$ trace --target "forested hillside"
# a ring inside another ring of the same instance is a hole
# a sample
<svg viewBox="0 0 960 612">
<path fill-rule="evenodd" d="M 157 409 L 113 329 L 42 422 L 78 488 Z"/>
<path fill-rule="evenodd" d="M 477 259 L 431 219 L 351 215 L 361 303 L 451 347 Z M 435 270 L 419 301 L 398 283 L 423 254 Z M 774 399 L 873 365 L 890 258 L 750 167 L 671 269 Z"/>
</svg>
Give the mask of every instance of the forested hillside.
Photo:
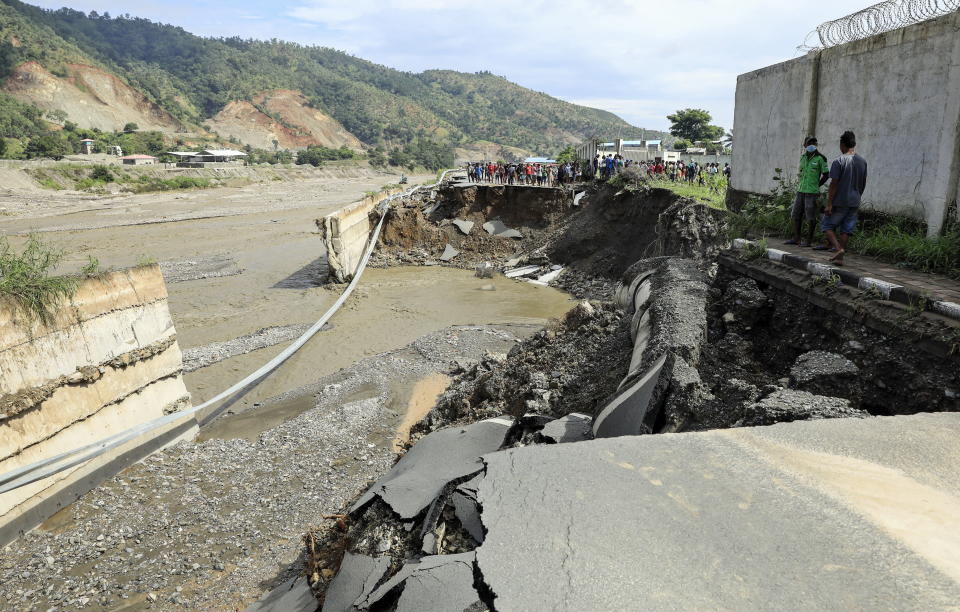
<svg viewBox="0 0 960 612">
<path fill-rule="evenodd" d="M 482 140 L 544 154 L 554 154 L 564 146 L 591 136 L 637 138 L 641 131 L 610 113 L 571 104 L 522 87 L 490 73 L 467 74 L 437 69 L 417 74 L 394 70 L 332 49 L 275 41 L 201 38 L 179 28 L 129 16 L 90 15 L 71 9 L 45 10 L 14 0 L 0 0 L 0 78 L 9 79 L 26 62 L 35 62 L 54 75 L 83 85 L 84 80 L 73 77 L 78 65 L 94 66 L 118 77 L 143 97 L 158 125 L 204 126 L 233 101 L 247 101 L 280 127 L 295 131 L 302 128 L 263 104 L 265 92 L 291 90 L 302 93 L 307 105 L 331 117 L 366 145 L 390 148 L 424 139 L 452 147 Z M 32 74 L 20 78 L 40 79 Z"/>
</svg>

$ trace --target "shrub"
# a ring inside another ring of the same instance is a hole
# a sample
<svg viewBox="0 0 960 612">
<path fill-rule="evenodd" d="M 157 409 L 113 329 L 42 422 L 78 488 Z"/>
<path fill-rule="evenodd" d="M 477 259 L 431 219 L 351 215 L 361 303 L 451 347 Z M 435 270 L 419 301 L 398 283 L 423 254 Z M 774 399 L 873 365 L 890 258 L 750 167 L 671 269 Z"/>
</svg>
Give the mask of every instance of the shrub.
<svg viewBox="0 0 960 612">
<path fill-rule="evenodd" d="M 114 177 L 109 167 L 102 165 L 95 165 L 88 176 L 95 181 L 110 182 L 114 181 Z"/>
<path fill-rule="evenodd" d="M 74 276 L 53 276 L 52 272 L 63 258 L 63 251 L 55 249 L 41 241 L 37 235 L 31 233 L 22 251 L 18 253 L 12 249 L 6 238 L 0 238 L 0 296 L 11 299 L 14 305 L 31 316 L 35 316 L 45 322 L 49 322 L 56 307 L 64 300 L 73 295 L 78 285 L 78 278 Z"/>
</svg>

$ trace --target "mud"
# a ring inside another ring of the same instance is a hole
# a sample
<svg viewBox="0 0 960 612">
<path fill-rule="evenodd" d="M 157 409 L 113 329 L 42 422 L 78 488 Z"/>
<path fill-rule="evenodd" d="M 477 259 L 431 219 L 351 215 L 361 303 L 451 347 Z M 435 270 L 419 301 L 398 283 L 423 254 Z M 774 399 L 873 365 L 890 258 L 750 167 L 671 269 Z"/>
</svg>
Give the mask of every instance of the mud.
<svg viewBox="0 0 960 612">
<path fill-rule="evenodd" d="M 537 286 L 504 278 L 478 279 L 469 271 L 440 267 L 400 267 L 388 269 L 367 269 L 361 284 L 332 321 L 332 329 L 322 332 L 255 388 L 230 405 L 230 409 L 239 411 L 289 390 L 309 384 L 318 378 L 350 365 L 360 358 L 402 346 L 425 334 L 448 326 L 495 323 L 544 324 L 550 319 L 561 316 L 573 305 L 568 296 L 554 288 Z M 185 375 L 185 381 L 196 402 L 210 397 L 264 363 L 282 350 L 286 343 L 276 345 L 233 357 Z M 288 299 L 300 298 L 301 309 L 286 313 L 293 324 L 311 323 L 331 305 L 343 289 L 343 285 L 303 290 L 281 289 L 278 293 L 293 293 Z M 243 325 L 257 321 L 255 312 L 244 315 L 234 329 L 242 331 Z M 256 309 L 267 311 L 269 303 L 257 305 Z M 209 314 L 217 315 L 217 307 L 211 304 Z M 482 289 L 493 284 L 494 291 Z M 209 331 L 196 328 L 197 333 Z"/>
<path fill-rule="evenodd" d="M 450 384 L 451 378 L 445 374 L 439 373 L 435 373 L 415 382 L 407 395 L 405 411 L 396 432 L 396 436 L 392 444 L 394 452 L 401 452 L 409 442 L 411 428 L 424 418 L 432 409 L 440 396 Z"/>
</svg>

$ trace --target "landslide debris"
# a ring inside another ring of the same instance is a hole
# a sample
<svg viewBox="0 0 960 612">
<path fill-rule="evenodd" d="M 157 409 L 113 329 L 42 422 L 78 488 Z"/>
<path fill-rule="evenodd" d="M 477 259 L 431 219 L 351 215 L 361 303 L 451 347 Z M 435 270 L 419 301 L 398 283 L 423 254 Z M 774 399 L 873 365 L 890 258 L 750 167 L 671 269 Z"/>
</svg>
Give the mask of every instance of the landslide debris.
<svg viewBox="0 0 960 612">
<path fill-rule="evenodd" d="M 656 188 L 621 192 L 606 184 L 588 185 L 574 207 L 575 191 L 562 188 L 539 188 L 520 186 L 458 184 L 404 200 L 389 211 L 371 265 L 448 265 L 471 269 L 490 261 L 503 272 L 530 264 L 538 268 L 525 276 L 534 279 L 562 267 L 562 273 L 546 282 L 566 290 L 580 299 L 610 300 L 615 283 L 629 266 L 643 257 L 678 254 L 701 262 L 713 256 L 726 241 L 723 212 L 680 197 L 668 190 Z"/>
<path fill-rule="evenodd" d="M 531 413 L 557 418 L 576 412 L 593 415 L 617 389 L 628 368 L 632 347 L 628 326 L 630 319 L 610 303 L 584 301 L 571 310 L 565 317 L 519 343 L 505 356 L 492 355 L 477 363 L 461 365 L 461 372 L 438 401 L 436 406 L 415 429 L 416 434 L 505 414 L 516 417 Z"/>
</svg>

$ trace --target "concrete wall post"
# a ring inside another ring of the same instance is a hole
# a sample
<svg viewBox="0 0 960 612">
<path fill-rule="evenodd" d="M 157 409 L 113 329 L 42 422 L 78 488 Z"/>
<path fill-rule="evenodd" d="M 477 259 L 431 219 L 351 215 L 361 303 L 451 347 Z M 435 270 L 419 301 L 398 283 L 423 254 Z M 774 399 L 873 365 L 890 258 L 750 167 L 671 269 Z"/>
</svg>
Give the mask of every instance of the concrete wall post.
<svg viewBox="0 0 960 612">
<path fill-rule="evenodd" d="M 939 235 L 948 221 L 948 215 L 953 214 L 957 222 L 958 194 L 960 187 L 960 95 L 955 94 L 960 91 L 960 17 L 955 22 L 955 35 L 947 82 L 943 84 L 947 92 L 955 92 L 947 97 L 943 118 L 943 122 L 934 189 L 933 208 L 927 215 L 928 224 L 927 231 L 928 238 Z"/>
<path fill-rule="evenodd" d="M 808 104 L 806 112 L 806 125 L 804 137 L 811 136 L 816 136 L 820 88 L 820 83 L 821 54 L 820 51 L 813 51 L 808 54 L 810 61 Z"/>
</svg>

